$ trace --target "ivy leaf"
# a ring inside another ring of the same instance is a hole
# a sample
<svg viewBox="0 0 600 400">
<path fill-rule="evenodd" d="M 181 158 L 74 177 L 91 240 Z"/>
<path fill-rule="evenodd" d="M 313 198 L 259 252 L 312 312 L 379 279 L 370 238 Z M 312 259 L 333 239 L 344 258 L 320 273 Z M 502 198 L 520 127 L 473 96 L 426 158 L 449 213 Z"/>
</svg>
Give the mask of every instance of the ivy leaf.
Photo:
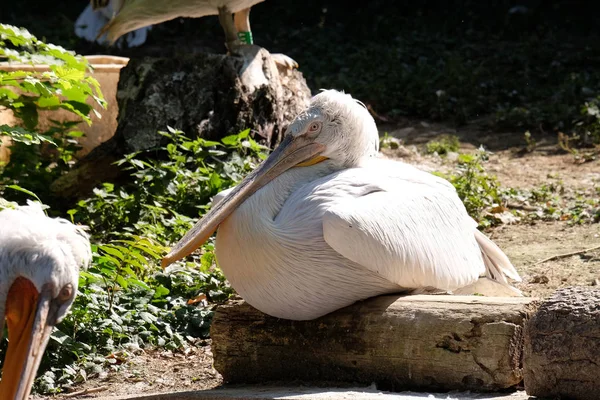
<svg viewBox="0 0 600 400">
<path fill-rule="evenodd" d="M 58 96 L 49 96 L 47 97 L 40 97 L 37 102 L 37 106 L 41 108 L 49 108 L 58 106 L 61 102 Z"/>
</svg>

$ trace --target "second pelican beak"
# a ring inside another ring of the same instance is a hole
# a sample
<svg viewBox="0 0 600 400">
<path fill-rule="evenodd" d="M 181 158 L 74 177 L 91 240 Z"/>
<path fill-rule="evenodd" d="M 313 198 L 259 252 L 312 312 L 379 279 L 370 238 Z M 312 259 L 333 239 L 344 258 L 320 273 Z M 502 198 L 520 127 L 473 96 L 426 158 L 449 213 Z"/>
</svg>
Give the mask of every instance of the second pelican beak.
<svg viewBox="0 0 600 400">
<path fill-rule="evenodd" d="M 5 316 L 0 315 L 0 319 L 6 317 L 9 343 L 4 362 L 2 378 L 0 382 L 0 400 L 27 400 L 43 354 L 53 328 L 51 317 L 49 318 L 52 295 L 51 290 L 43 289 L 40 294 L 30 280 L 19 276 L 12 285 L 6 298 Z"/>
<path fill-rule="evenodd" d="M 319 155 L 325 150 L 325 146 L 305 136 L 298 136 L 286 135 L 280 144 L 262 164 L 252 172 L 226 197 L 209 211 L 202 219 L 195 224 L 162 260 L 162 267 L 165 268 L 172 263 L 190 254 L 207 240 L 224 220 L 247 199 L 266 184 L 292 167 L 313 165 L 326 159 Z"/>
</svg>

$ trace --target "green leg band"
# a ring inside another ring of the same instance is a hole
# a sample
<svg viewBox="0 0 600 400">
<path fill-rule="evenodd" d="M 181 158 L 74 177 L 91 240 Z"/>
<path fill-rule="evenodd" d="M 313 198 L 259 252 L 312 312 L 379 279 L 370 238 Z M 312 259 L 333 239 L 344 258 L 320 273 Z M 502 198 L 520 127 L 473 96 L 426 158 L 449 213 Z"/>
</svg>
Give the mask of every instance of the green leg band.
<svg viewBox="0 0 600 400">
<path fill-rule="evenodd" d="M 243 32 L 238 32 L 238 38 L 242 44 L 253 44 L 253 40 L 252 33 L 253 32 L 247 31 Z"/>
</svg>

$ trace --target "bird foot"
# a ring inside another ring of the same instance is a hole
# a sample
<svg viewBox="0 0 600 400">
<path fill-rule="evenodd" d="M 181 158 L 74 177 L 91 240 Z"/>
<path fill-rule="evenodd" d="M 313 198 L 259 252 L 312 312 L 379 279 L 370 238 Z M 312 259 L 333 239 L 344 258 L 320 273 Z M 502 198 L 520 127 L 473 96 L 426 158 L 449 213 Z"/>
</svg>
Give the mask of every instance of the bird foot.
<svg viewBox="0 0 600 400">
<path fill-rule="evenodd" d="M 281 53 L 272 53 L 271 55 L 276 64 L 284 68 L 290 69 L 291 70 L 299 67 L 298 63 L 295 60 L 288 56 Z"/>
</svg>

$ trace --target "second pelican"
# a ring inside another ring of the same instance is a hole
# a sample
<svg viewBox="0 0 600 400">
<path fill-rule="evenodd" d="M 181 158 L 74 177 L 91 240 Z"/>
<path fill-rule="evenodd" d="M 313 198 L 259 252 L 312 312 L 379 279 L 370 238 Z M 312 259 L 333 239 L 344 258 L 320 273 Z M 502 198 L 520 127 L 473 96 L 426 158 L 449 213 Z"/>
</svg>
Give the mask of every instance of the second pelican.
<svg viewBox="0 0 600 400">
<path fill-rule="evenodd" d="M 510 285 L 507 278 L 520 281 L 518 273 L 502 250 L 477 229 L 477 223 L 470 217 L 452 185 L 447 181 L 404 163 L 377 158 L 379 139 L 376 124 L 364 106 L 349 95 L 329 89 L 313 97 L 310 106 L 293 121 L 281 143 L 265 161 L 236 187 L 218 194 L 211 209 L 180 241 L 163 260 L 163 267 L 189 254 L 207 240 L 217 228 L 216 255 L 219 265 L 235 290 L 250 304 L 265 313 L 276 317 L 295 320 L 313 319 L 361 300 L 385 293 L 439 290 L 462 294 L 519 295 L 519 291 Z"/>
</svg>

